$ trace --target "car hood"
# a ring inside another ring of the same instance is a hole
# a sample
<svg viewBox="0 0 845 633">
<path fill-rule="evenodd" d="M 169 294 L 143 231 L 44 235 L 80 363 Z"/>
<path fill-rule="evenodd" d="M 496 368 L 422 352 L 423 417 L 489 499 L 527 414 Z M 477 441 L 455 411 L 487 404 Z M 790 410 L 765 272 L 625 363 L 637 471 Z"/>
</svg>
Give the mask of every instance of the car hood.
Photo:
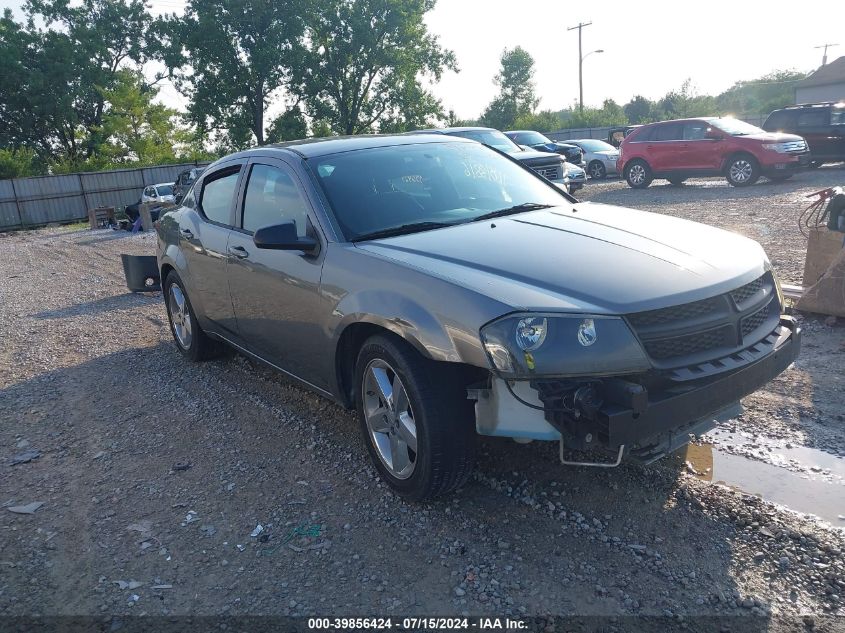
<svg viewBox="0 0 845 633">
<path fill-rule="evenodd" d="M 581 203 L 375 241 L 357 243 L 356 247 L 451 282 L 518 309 L 539 309 L 608 314 L 625 314 L 693 301 L 734 289 L 763 275 L 767 261 L 760 245 L 737 234 L 668 216 L 592 203 Z"/>
<path fill-rule="evenodd" d="M 803 137 L 793 134 L 774 132 L 762 132 L 764 133 L 751 134 L 743 136 L 733 137 L 740 139 L 751 139 L 757 141 L 770 143 L 775 142 L 791 142 L 804 140 Z"/>
<path fill-rule="evenodd" d="M 556 154 L 548 152 L 538 151 L 529 149 L 514 153 L 510 155 L 523 162 L 536 162 L 539 158 L 544 162 L 559 162 L 559 159 Z"/>
</svg>

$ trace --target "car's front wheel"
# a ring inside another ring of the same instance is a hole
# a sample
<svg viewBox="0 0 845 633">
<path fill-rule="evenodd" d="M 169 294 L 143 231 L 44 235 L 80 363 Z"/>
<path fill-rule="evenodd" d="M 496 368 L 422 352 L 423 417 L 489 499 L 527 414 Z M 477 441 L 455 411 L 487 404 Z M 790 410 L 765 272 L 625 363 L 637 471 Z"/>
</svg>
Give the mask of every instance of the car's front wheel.
<svg viewBox="0 0 845 633">
<path fill-rule="evenodd" d="M 588 166 L 588 172 L 591 178 L 599 180 L 605 179 L 607 176 L 607 171 L 603 163 L 598 160 L 593 160 Z"/>
<path fill-rule="evenodd" d="M 644 161 L 640 159 L 635 159 L 628 164 L 625 168 L 625 178 L 630 187 L 635 188 L 647 188 L 653 180 L 652 172 L 648 164 Z"/>
<path fill-rule="evenodd" d="M 219 344 L 210 338 L 200 327 L 191 303 L 187 295 L 183 281 L 175 271 L 170 271 L 166 277 L 163 289 L 171 332 L 177 347 L 182 354 L 193 361 L 199 361 L 209 359 L 216 355 L 219 350 Z"/>
<path fill-rule="evenodd" d="M 377 335 L 367 340 L 359 352 L 355 371 L 356 405 L 361 427 L 369 453 L 383 480 L 401 496 L 412 501 L 426 500 L 454 490 L 466 481 L 473 469 L 475 452 L 475 434 L 472 402 L 467 400 L 465 387 L 450 370 L 424 358 L 412 347 L 400 339 L 385 335 Z"/>
<path fill-rule="evenodd" d="M 756 160 L 753 156 L 745 154 L 741 154 L 731 158 L 727 166 L 726 174 L 726 178 L 729 184 L 736 187 L 748 186 L 753 184 L 760 178 L 760 169 Z"/>
</svg>

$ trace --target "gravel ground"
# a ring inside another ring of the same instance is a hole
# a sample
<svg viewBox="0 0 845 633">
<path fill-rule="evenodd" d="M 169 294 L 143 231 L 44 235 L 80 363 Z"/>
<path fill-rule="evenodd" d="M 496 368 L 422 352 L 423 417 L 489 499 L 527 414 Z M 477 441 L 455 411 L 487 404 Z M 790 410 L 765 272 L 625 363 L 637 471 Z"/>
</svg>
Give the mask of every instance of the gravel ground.
<svg viewBox="0 0 845 633">
<path fill-rule="evenodd" d="M 772 630 L 815 625 L 815 630 L 839 630 L 843 620 L 824 617 L 845 613 L 845 533 L 827 523 L 729 487 L 700 481 L 681 454 L 648 467 L 628 465 L 609 471 L 561 467 L 555 445 L 484 438 L 475 478 L 453 497 L 425 505 L 405 504 L 378 482 L 352 415 L 236 354 L 203 364 L 186 363 L 172 346 L 160 294 L 134 295 L 126 291 L 118 254 L 152 253 L 154 236 L 98 231 L 45 230 L 0 236 L 0 506 L 0 615 L 269 614 L 376 616 L 389 614 L 562 615 L 754 616 Z M 738 231 L 764 243 L 782 279 L 799 283 L 806 244 L 794 226 L 806 193 L 845 181 L 845 168 L 827 167 L 784 182 L 734 190 L 717 181 L 696 180 L 681 188 L 656 185 L 636 192 L 616 180 L 589 185 L 582 198 L 682 216 Z M 842 417 L 845 328 L 803 315 L 806 351 L 792 369 L 746 401 L 747 413 L 723 426 L 761 446 L 796 446 L 838 459 L 845 453 Z M 732 451 L 777 466 L 776 459 L 742 445 Z M 32 502 L 43 503 L 30 515 L 11 511 Z M 15 455 L 39 453 L 32 461 L 12 465 Z M 842 488 L 834 488 L 844 515 Z"/>
</svg>

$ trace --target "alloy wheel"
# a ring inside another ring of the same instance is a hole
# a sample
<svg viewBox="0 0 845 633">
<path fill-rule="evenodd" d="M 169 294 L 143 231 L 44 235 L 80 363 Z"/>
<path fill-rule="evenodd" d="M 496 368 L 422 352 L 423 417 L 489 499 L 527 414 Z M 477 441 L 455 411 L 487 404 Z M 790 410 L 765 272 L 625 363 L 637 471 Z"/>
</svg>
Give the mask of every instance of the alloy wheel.
<svg viewBox="0 0 845 633">
<path fill-rule="evenodd" d="M 192 325 L 186 298 L 179 285 L 175 283 L 170 286 L 169 295 L 168 308 L 175 337 L 179 345 L 186 350 L 190 348 L 192 340 Z"/>
<path fill-rule="evenodd" d="M 632 183 L 637 185 L 641 184 L 645 181 L 646 175 L 645 168 L 640 164 L 633 164 L 629 169 L 629 177 Z"/>
<path fill-rule="evenodd" d="M 398 374 L 386 361 L 377 358 L 370 361 L 365 370 L 362 384 L 363 410 L 369 434 L 379 458 L 391 474 L 398 479 L 407 479 L 413 474 L 417 459 L 417 428 L 407 392 Z"/>
<path fill-rule="evenodd" d="M 731 164 L 729 172 L 732 180 L 737 183 L 745 183 L 752 177 L 753 171 L 753 166 L 747 159 L 737 159 Z"/>
</svg>

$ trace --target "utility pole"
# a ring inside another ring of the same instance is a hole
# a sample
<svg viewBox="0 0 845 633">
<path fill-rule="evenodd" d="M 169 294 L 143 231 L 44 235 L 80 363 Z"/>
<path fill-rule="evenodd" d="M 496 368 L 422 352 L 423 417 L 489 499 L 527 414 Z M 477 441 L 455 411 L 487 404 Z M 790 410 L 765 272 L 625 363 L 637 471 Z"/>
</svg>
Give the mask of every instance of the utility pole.
<svg viewBox="0 0 845 633">
<path fill-rule="evenodd" d="M 577 29 L 578 31 L 578 38 L 579 72 L 579 111 L 583 113 L 583 81 L 582 68 L 583 64 L 582 47 L 582 29 L 587 26 L 593 24 L 591 23 L 580 23 L 576 26 L 566 29 L 569 31 Z"/>
<path fill-rule="evenodd" d="M 827 43 L 822 45 L 814 47 L 817 49 L 824 49 L 823 55 L 822 66 L 825 66 L 827 63 L 827 52 L 829 47 L 834 47 L 840 45 L 838 44 L 831 43 Z"/>
</svg>

